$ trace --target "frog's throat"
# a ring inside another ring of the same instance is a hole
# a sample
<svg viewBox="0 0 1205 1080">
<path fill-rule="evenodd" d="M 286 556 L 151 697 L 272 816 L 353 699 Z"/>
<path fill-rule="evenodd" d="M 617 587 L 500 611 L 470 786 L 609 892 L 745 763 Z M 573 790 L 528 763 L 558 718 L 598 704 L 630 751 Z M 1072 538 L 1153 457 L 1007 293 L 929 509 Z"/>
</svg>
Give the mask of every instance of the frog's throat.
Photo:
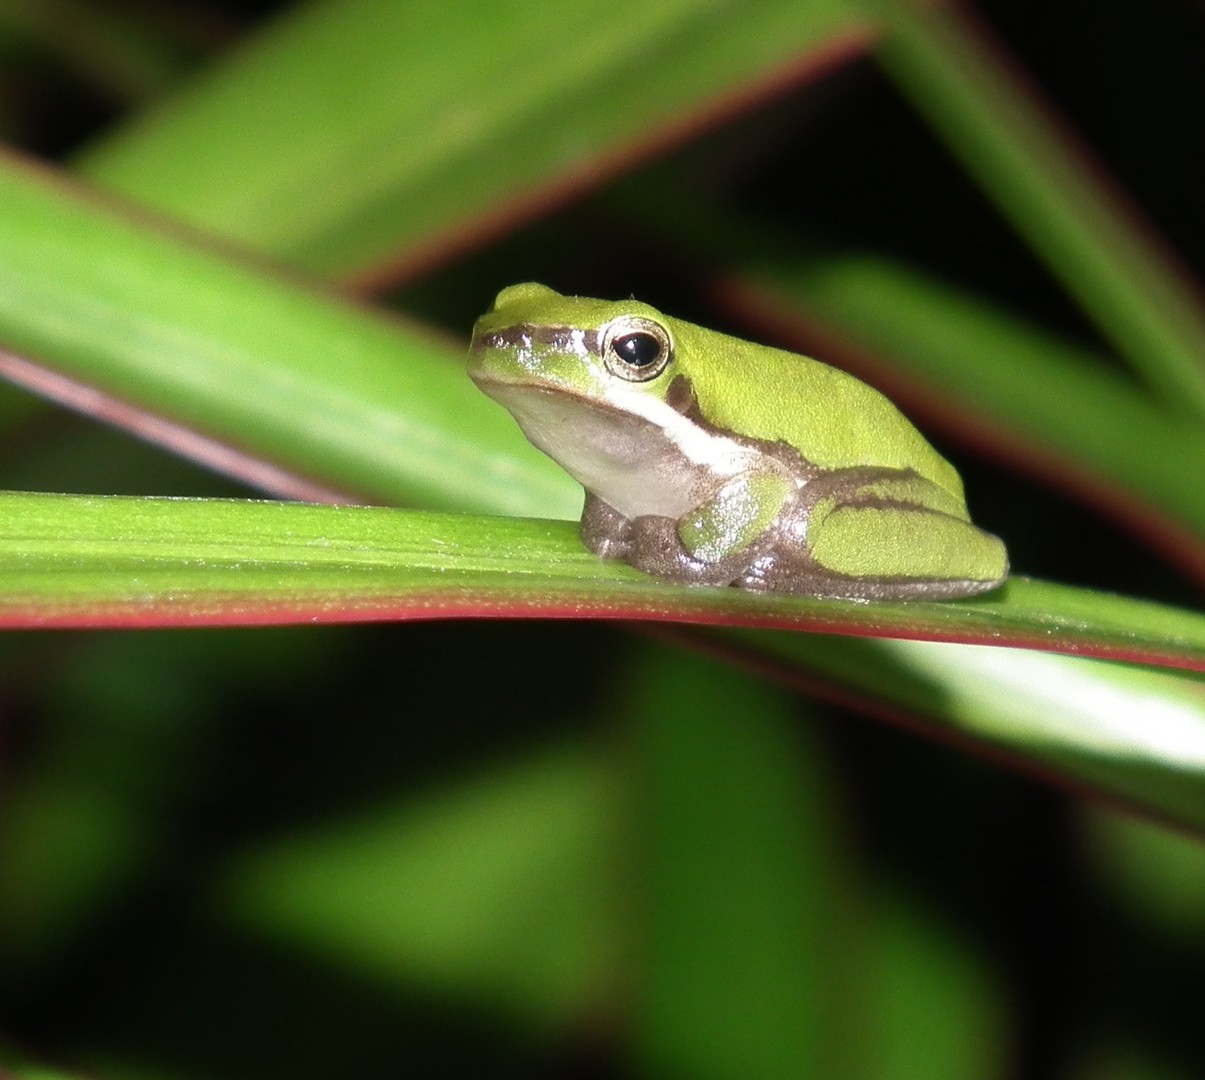
<svg viewBox="0 0 1205 1080">
<path fill-rule="evenodd" d="M 718 483 L 731 476 L 768 467 L 781 470 L 782 462 L 770 463 L 765 449 L 752 442 L 702 428 L 658 399 L 643 397 L 640 404 L 588 399 L 546 385 L 478 378 L 479 386 L 509 410 L 531 442 L 559 463 L 585 487 L 629 518 L 651 515 L 677 517 L 696 506 Z"/>
</svg>

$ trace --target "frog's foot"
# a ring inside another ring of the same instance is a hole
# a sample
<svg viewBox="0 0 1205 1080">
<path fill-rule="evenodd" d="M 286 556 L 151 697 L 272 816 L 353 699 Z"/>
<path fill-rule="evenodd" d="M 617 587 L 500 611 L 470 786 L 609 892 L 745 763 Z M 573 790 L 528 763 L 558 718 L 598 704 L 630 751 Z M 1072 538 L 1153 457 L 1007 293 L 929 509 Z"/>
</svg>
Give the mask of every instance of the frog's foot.
<svg viewBox="0 0 1205 1080">
<path fill-rule="evenodd" d="M 632 546 L 632 522 L 600 498 L 587 492 L 580 523 L 580 535 L 587 548 L 596 555 L 605 559 L 628 559 Z"/>
</svg>

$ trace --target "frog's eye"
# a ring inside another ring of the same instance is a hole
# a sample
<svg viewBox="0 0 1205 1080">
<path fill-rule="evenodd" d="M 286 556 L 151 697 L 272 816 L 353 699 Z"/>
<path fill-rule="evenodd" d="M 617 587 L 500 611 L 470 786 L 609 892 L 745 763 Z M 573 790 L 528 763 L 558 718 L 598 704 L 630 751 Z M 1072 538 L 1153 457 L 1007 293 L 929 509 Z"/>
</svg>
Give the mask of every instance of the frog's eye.
<svg viewBox="0 0 1205 1080">
<path fill-rule="evenodd" d="M 655 320 L 633 316 L 625 316 L 612 321 L 602 330 L 602 353 L 605 364 L 610 372 L 628 381 L 641 382 L 651 380 L 664 371 L 673 358 L 672 342 L 667 329 Z"/>
</svg>

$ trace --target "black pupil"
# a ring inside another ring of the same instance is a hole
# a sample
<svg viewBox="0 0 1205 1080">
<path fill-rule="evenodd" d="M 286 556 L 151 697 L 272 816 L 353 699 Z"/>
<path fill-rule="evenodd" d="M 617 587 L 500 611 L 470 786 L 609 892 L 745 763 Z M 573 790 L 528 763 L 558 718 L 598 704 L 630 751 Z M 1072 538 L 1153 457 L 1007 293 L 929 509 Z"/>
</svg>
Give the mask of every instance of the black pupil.
<svg viewBox="0 0 1205 1080">
<path fill-rule="evenodd" d="M 634 368 L 644 368 L 656 362 L 662 354 L 662 346 L 660 340 L 652 334 L 645 332 L 634 332 L 616 338 L 612 344 L 617 355 L 628 365 Z"/>
</svg>

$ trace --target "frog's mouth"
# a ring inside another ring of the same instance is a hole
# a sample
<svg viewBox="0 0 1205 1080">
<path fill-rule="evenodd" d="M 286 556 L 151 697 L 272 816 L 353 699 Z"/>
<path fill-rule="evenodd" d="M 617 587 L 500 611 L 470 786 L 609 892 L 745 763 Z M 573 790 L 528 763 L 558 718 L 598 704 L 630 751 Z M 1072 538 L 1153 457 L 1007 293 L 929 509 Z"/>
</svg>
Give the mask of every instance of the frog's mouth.
<svg viewBox="0 0 1205 1080">
<path fill-rule="evenodd" d="M 469 374 L 480 386 L 486 378 L 493 383 L 524 383 L 529 376 L 544 382 L 572 382 L 565 377 L 565 370 L 580 367 L 587 371 L 598 359 L 599 337 L 597 331 L 567 326 L 536 326 L 521 324 L 492 329 L 482 327 L 480 319 L 475 327 L 470 348 L 468 367 Z"/>
<path fill-rule="evenodd" d="M 600 355 L 599 335 L 597 330 L 569 326 L 518 324 L 491 330 L 481 326 L 480 319 L 472 332 L 471 351 L 475 354 L 488 350 L 523 351 L 539 348 L 583 356 L 592 355 L 596 357 Z"/>
</svg>

